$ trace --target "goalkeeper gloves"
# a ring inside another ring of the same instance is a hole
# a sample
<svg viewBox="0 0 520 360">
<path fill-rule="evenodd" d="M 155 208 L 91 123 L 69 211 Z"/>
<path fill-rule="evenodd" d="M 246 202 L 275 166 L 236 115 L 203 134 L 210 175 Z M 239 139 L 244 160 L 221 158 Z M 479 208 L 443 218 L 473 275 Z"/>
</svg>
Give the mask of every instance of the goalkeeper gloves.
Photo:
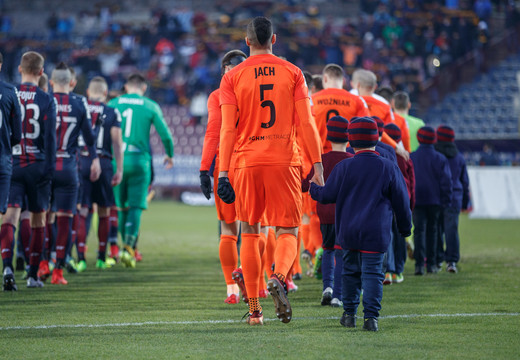
<svg viewBox="0 0 520 360">
<path fill-rule="evenodd" d="M 211 196 L 211 180 L 208 171 L 200 171 L 200 186 L 201 190 L 205 197 L 209 200 Z"/>
<path fill-rule="evenodd" d="M 218 195 L 225 203 L 230 204 L 234 202 L 235 200 L 235 193 L 233 188 L 229 181 L 229 178 L 225 177 L 222 177 L 218 178 L 218 186 L 217 191 Z"/>
</svg>

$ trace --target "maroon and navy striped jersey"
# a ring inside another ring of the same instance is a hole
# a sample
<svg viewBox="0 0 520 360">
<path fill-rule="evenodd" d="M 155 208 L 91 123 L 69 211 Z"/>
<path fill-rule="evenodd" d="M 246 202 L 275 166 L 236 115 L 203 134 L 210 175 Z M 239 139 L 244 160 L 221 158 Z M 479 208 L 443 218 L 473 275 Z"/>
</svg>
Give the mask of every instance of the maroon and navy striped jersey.
<svg viewBox="0 0 520 360">
<path fill-rule="evenodd" d="M 21 107 L 17 91 L 15 87 L 0 80 L 0 156 L 7 155 L 11 156 L 13 146 L 19 143 L 21 139 Z"/>
<path fill-rule="evenodd" d="M 57 102 L 56 136 L 57 148 L 56 156 L 57 158 L 57 170 L 60 162 L 65 158 L 75 158 L 79 148 L 78 139 L 80 132 L 89 150 L 89 154 L 94 157 L 95 151 L 94 145 L 96 133 L 91 126 L 91 117 L 88 109 L 88 105 L 85 98 L 74 94 L 54 93 L 54 97 Z"/>
<path fill-rule="evenodd" d="M 56 153 L 56 101 L 52 96 L 46 93 L 35 85 L 30 83 L 25 83 L 18 86 L 19 95 L 22 106 L 22 138 L 20 144 L 13 147 L 13 166 L 25 167 L 36 162 L 44 162 L 47 164 L 46 169 L 51 171 L 54 166 Z"/>
<path fill-rule="evenodd" d="M 111 131 L 112 127 L 121 128 L 122 119 L 119 111 L 101 102 L 88 100 L 89 111 L 92 118 L 92 125 L 93 127 L 100 118 L 103 124 L 100 128 L 96 143 L 96 149 L 98 156 L 106 157 L 112 159 L 112 146 Z M 82 155 L 86 153 L 87 148 L 83 148 Z"/>
</svg>

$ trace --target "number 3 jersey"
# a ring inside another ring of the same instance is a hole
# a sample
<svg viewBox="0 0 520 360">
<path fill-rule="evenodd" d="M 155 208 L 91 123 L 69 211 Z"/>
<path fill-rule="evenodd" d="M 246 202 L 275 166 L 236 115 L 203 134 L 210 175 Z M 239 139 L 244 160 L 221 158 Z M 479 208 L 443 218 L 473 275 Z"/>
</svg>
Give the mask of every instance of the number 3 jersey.
<svg viewBox="0 0 520 360">
<path fill-rule="evenodd" d="M 77 153 L 79 148 L 78 139 L 80 132 L 89 150 L 90 157 L 95 156 L 95 150 L 94 146 L 96 134 L 91 127 L 91 119 L 86 98 L 74 94 L 54 93 L 54 97 L 57 102 L 56 139 L 57 144 L 56 159 L 56 170 L 62 170 L 64 162 L 70 162 L 66 159 L 72 159 L 76 165 L 77 161 Z"/>
<path fill-rule="evenodd" d="M 301 162 L 296 139 L 295 103 L 300 100 L 308 98 L 308 90 L 301 70 L 294 65 L 273 55 L 268 54 L 251 56 L 223 76 L 220 87 L 220 105 L 234 105 L 238 107 L 239 118 L 236 126 L 237 130 L 236 147 L 236 168 L 263 165 L 301 166 Z"/>
<path fill-rule="evenodd" d="M 53 97 L 42 90 L 33 84 L 25 83 L 18 86 L 19 95 L 22 106 L 22 138 L 20 143 L 13 148 L 13 166 L 22 168 L 26 167 L 37 162 L 45 162 L 45 172 L 52 171 L 54 167 L 56 152 L 56 103 Z"/>
</svg>

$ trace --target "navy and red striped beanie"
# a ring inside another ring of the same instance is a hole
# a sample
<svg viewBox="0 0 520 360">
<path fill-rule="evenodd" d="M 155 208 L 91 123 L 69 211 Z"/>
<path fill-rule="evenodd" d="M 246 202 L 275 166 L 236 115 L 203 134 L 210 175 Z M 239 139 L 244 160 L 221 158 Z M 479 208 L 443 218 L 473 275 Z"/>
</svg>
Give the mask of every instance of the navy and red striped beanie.
<svg viewBox="0 0 520 360">
<path fill-rule="evenodd" d="M 327 121 L 327 140 L 336 143 L 344 143 L 348 142 L 348 120 L 341 116 L 334 116 Z"/>
<path fill-rule="evenodd" d="M 385 124 L 384 123 L 382 119 L 381 119 L 377 116 L 370 116 L 370 118 L 371 118 L 377 123 L 378 131 L 379 136 L 382 136 L 384 129 Z"/>
<path fill-rule="evenodd" d="M 455 133 L 453 129 L 450 127 L 445 125 L 441 125 L 436 129 L 437 140 L 443 142 L 454 142 L 455 137 Z"/>
<path fill-rule="evenodd" d="M 384 126 L 384 132 L 388 134 L 396 143 L 400 142 L 402 138 L 402 134 L 400 129 L 397 125 L 393 123 L 390 123 Z"/>
<path fill-rule="evenodd" d="M 354 148 L 368 148 L 373 147 L 377 144 L 379 139 L 377 123 L 369 117 L 355 117 L 351 119 L 348 129 L 348 133 L 349 141 L 350 145 Z"/>
<path fill-rule="evenodd" d="M 424 126 L 419 129 L 417 133 L 417 138 L 420 144 L 432 144 L 436 143 L 436 133 L 434 129 L 432 127 L 428 126 Z"/>
</svg>

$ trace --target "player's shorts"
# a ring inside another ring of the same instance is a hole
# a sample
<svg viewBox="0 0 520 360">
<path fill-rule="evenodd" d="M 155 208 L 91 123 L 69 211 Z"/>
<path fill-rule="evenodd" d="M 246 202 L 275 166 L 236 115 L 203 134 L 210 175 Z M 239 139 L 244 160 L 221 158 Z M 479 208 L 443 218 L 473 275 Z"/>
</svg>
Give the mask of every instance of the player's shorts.
<svg viewBox="0 0 520 360">
<path fill-rule="evenodd" d="M 9 196 L 11 179 L 12 171 L 12 155 L 5 155 L 0 157 L 0 213 L 3 214 L 7 211 L 8 203 Z"/>
<path fill-rule="evenodd" d="M 93 203 L 95 203 L 100 207 L 110 207 L 115 205 L 114 194 L 111 183 L 113 175 L 113 169 L 111 160 L 107 158 L 100 158 L 100 163 L 102 171 L 100 177 L 97 181 L 93 182 L 90 181 L 90 164 L 87 172 L 83 166 L 82 166 L 81 175 L 82 198 L 81 203 L 83 207 L 91 208 Z M 86 161 L 81 164 L 85 165 L 92 162 Z"/>
<path fill-rule="evenodd" d="M 214 175 L 214 196 L 218 219 L 228 224 L 232 223 L 238 220 L 236 211 L 235 206 L 236 202 L 231 204 L 227 204 L 217 195 L 218 183 L 218 177 L 219 171 L 217 166 L 215 166 L 213 175 Z M 233 187 L 234 181 L 234 171 L 230 170 L 228 173 L 230 182 Z"/>
<path fill-rule="evenodd" d="M 235 175 L 234 186 L 236 194 L 236 208 L 238 219 L 252 225 L 260 222 L 268 224 L 271 226 L 290 227 L 296 227 L 300 225 L 302 214 L 301 169 L 299 166 L 255 166 L 245 168 L 235 169 Z"/>
<path fill-rule="evenodd" d="M 116 205 L 122 209 L 130 207 L 145 209 L 147 209 L 148 205 L 146 200 L 151 179 L 150 162 L 152 161 L 140 155 L 133 155 L 125 152 L 125 157 L 123 165 L 123 175 L 121 183 L 118 186 L 114 187 L 114 193 Z"/>
<path fill-rule="evenodd" d="M 42 162 L 36 162 L 25 167 L 14 167 L 11 182 L 11 188 L 9 198 L 9 207 L 21 208 L 22 210 L 26 209 L 34 213 L 39 213 L 49 209 L 51 193 L 51 180 L 44 178 L 45 174 L 45 164 Z"/>
<path fill-rule="evenodd" d="M 79 184 L 78 167 L 75 159 L 72 158 L 68 159 L 63 159 L 63 165 L 60 170 L 56 170 L 52 182 L 52 204 L 51 208 L 53 212 L 59 212 L 75 214 L 77 207 L 77 200 Z"/>
</svg>

